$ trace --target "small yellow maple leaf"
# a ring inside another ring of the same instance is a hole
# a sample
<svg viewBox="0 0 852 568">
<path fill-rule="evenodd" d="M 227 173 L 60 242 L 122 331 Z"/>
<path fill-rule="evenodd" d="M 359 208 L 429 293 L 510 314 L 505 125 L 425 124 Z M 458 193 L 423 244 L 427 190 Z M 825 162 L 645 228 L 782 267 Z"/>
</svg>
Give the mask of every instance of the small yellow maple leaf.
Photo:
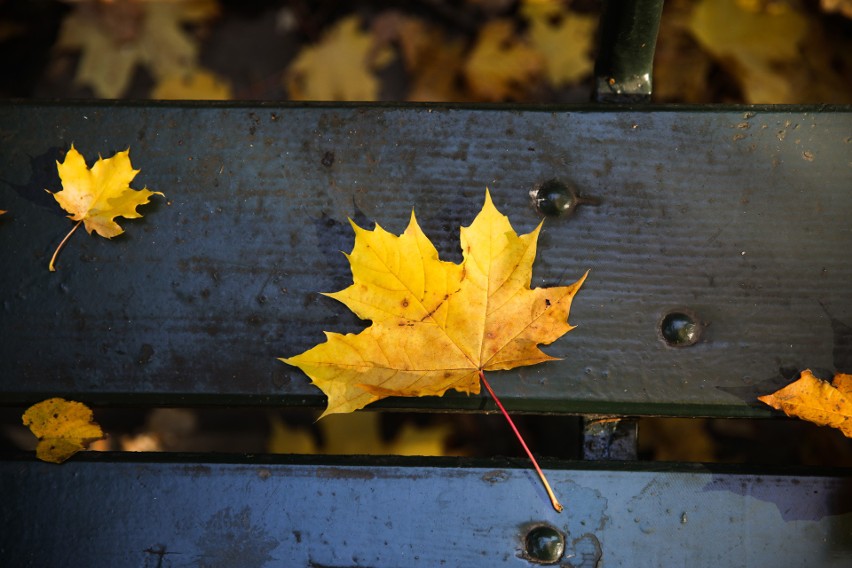
<svg viewBox="0 0 852 568">
<path fill-rule="evenodd" d="M 771 394 L 758 397 L 760 401 L 788 415 L 806 420 L 821 426 L 830 426 L 838 429 L 847 437 L 852 437 L 852 374 L 836 374 L 831 384 L 816 378 L 810 370 L 804 370 L 798 380 Z"/>
<path fill-rule="evenodd" d="M 98 424 L 94 423 L 92 411 L 84 404 L 59 398 L 52 398 L 36 404 L 27 409 L 22 417 L 23 424 L 28 427 L 39 440 L 36 452 L 38 459 L 53 463 L 62 463 L 77 452 L 84 450 L 86 445 L 105 436 Z"/>
<path fill-rule="evenodd" d="M 528 20 L 530 28 L 528 33 L 532 46 L 540 52 L 545 59 L 547 76 L 551 84 L 557 87 L 578 81 L 592 72 L 594 64 L 590 55 L 597 26 L 597 18 L 569 11 L 560 3 L 550 3 L 533 0 L 525 0 L 521 7 L 521 13 Z"/>
<path fill-rule="evenodd" d="M 475 394 L 479 392 L 481 371 L 509 369 L 557 359 L 539 350 L 538 344 L 550 344 L 573 328 L 567 322 L 571 302 L 586 276 L 569 286 L 530 289 L 530 283 L 540 225 L 531 233 L 518 237 L 506 216 L 497 212 L 487 191 L 484 206 L 470 226 L 461 228 L 462 264 L 441 261 L 434 246 L 420 229 L 413 213 L 407 229 L 398 237 L 377 226 L 372 232 L 352 224 L 356 236 L 353 251 L 348 256 L 353 275 L 353 284 L 342 291 L 327 295 L 343 303 L 361 318 L 374 322 L 359 334 L 326 333 L 327 341 L 301 354 L 281 361 L 301 368 L 328 397 L 328 405 L 323 415 L 351 412 L 384 397 L 441 395 L 449 389 Z"/>
<path fill-rule="evenodd" d="M 54 263 L 59 250 L 82 222 L 88 233 L 96 232 L 103 237 L 111 238 L 125 232 L 114 220 L 116 217 L 137 218 L 143 216 L 136 211 L 137 206 L 148 203 L 151 195 L 164 195 L 160 192 L 154 192 L 147 189 L 133 190 L 129 185 L 139 171 L 133 169 L 129 157 L 129 150 L 116 153 L 113 157 L 106 159 L 100 158 L 89 170 L 83 157 L 72 145 L 63 162 L 57 162 L 57 168 L 64 189 L 52 194 L 63 209 L 69 213 L 69 218 L 77 222 L 59 245 L 50 262 L 49 269 L 54 272 Z"/>
<path fill-rule="evenodd" d="M 285 73 L 285 82 L 292 100 L 374 101 L 379 98 L 379 82 L 373 71 L 389 63 L 391 56 L 388 50 L 376 51 L 372 34 L 360 30 L 360 19 L 356 16 L 350 16 L 342 19 L 325 32 L 317 45 L 303 48 Z"/>
<path fill-rule="evenodd" d="M 545 60 L 541 53 L 518 38 L 512 21 L 507 19 L 494 19 L 481 27 L 477 41 L 465 65 L 465 74 L 468 85 L 475 96 L 482 100 L 498 102 L 510 99 L 514 100 L 521 99 L 531 90 L 545 70 Z"/>
</svg>

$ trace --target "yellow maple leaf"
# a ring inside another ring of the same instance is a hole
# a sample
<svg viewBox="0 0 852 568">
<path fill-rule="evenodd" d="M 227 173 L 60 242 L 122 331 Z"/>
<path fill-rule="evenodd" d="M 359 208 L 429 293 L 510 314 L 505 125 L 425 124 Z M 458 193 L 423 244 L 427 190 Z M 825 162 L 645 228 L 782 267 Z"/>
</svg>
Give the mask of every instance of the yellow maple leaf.
<svg viewBox="0 0 852 568">
<path fill-rule="evenodd" d="M 36 452 L 38 459 L 53 463 L 62 463 L 76 453 L 85 449 L 86 445 L 105 436 L 99 425 L 93 422 L 93 412 L 84 404 L 59 398 L 52 398 L 36 404 L 27 409 L 22 417 L 23 424 L 28 427 L 39 440 Z"/>
<path fill-rule="evenodd" d="M 771 394 L 758 397 L 759 400 L 788 415 L 806 420 L 821 426 L 830 426 L 838 429 L 847 437 L 852 437 L 852 374 L 836 374 L 831 384 L 816 378 L 810 370 L 804 370 L 798 380 Z"/>
<path fill-rule="evenodd" d="M 465 65 L 465 74 L 468 85 L 475 96 L 482 100 L 497 102 L 512 99 L 522 99 L 536 83 L 545 70 L 545 62 L 541 53 L 518 38 L 512 21 L 507 19 L 496 19 L 484 24 L 481 28 L 475 45 Z"/>
<path fill-rule="evenodd" d="M 203 21 L 218 14 L 218 4 L 213 0 L 143 1 L 126 0 L 118 2 L 83 2 L 64 19 L 55 48 L 61 51 L 82 51 L 76 71 L 75 82 L 92 88 L 96 96 L 104 98 L 118 98 L 125 92 L 137 65 L 145 66 L 157 82 L 165 77 L 192 70 L 197 66 L 199 48 L 197 42 L 183 27 L 184 23 Z"/>
<path fill-rule="evenodd" d="M 531 45 L 540 52 L 545 59 L 547 77 L 550 83 L 557 87 L 578 81 L 592 72 L 594 65 L 590 54 L 597 26 L 597 18 L 569 11 L 560 3 L 543 2 L 535 0 L 525 0 L 521 7 L 521 13 L 528 20 L 530 27 L 528 32 Z"/>
<path fill-rule="evenodd" d="M 317 45 L 303 48 L 285 72 L 285 82 L 292 100 L 374 101 L 378 99 L 380 82 L 373 71 L 389 63 L 391 56 L 388 50 L 375 50 L 373 35 L 360 30 L 360 19 L 356 16 L 349 16 L 342 19 L 326 31 Z"/>
<path fill-rule="evenodd" d="M 57 168 L 64 189 L 52 194 L 63 209 L 69 213 L 69 218 L 77 222 L 58 246 L 50 262 L 49 269 L 54 272 L 54 263 L 59 250 L 82 222 L 88 233 L 96 232 L 103 237 L 111 238 L 125 232 L 115 221 L 115 217 L 138 218 L 143 216 L 136 211 L 137 206 L 148 203 L 151 195 L 164 195 L 160 192 L 154 192 L 147 189 L 133 190 L 129 185 L 139 171 L 133 169 L 129 157 L 129 150 L 116 153 L 113 157 L 106 159 L 100 158 L 89 170 L 83 157 L 72 145 L 63 162 L 57 162 Z"/>
<path fill-rule="evenodd" d="M 518 237 L 507 217 L 497 212 L 487 191 L 484 206 L 470 226 L 461 228 L 462 264 L 441 261 L 435 248 L 421 230 L 413 213 L 407 229 L 398 237 L 377 226 L 372 232 L 352 224 L 356 235 L 353 251 L 348 256 L 353 275 L 353 284 L 340 292 L 327 294 L 345 304 L 361 318 L 374 323 L 358 334 L 326 333 L 327 341 L 301 354 L 281 361 L 301 368 L 328 397 L 328 405 L 323 415 L 351 412 L 384 397 L 441 395 L 449 389 L 475 394 L 479 392 L 481 371 L 509 369 L 557 359 L 539 350 L 538 344 L 550 344 L 573 328 L 567 322 L 570 305 L 585 276 L 570 286 L 529 289 L 540 225 L 531 233 Z"/>
</svg>

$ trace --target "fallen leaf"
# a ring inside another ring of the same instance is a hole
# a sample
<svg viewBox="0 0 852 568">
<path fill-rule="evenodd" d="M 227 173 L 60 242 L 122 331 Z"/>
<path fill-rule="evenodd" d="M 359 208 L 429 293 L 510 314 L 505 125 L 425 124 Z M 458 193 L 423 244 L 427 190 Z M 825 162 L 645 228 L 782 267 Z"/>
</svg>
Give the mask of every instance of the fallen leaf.
<svg viewBox="0 0 852 568">
<path fill-rule="evenodd" d="M 804 370 L 798 380 L 771 394 L 758 397 L 759 400 L 776 409 L 782 411 L 789 416 L 800 418 L 822 426 L 830 426 L 838 429 L 847 437 L 852 437 L 852 374 L 836 374 L 831 384 L 815 377 L 810 370 Z"/>
<path fill-rule="evenodd" d="M 847 18 L 852 19 L 852 0 L 820 0 L 820 6 L 822 10 L 829 13 L 834 12 L 840 13 Z"/>
<path fill-rule="evenodd" d="M 157 82 L 169 76 L 190 71 L 198 65 L 198 43 L 183 27 L 186 23 L 206 20 L 218 14 L 218 4 L 213 0 L 196 0 L 143 2 L 134 0 L 124 0 L 113 2 L 82 2 L 64 19 L 55 47 L 59 51 L 82 51 L 74 81 L 92 88 L 96 96 L 104 98 L 118 98 L 126 91 L 137 64 L 146 67 Z"/>
<path fill-rule="evenodd" d="M 590 74 L 594 66 L 591 53 L 593 47 L 598 18 L 577 13 L 566 9 L 564 4 L 537 0 L 525 0 L 521 7 L 521 13 L 530 24 L 528 33 L 531 45 L 544 57 L 546 73 L 550 83 L 556 87 L 576 82 Z"/>
<path fill-rule="evenodd" d="M 325 32 L 317 45 L 304 48 L 290 65 L 285 74 L 285 82 L 292 100 L 374 101 L 379 98 L 379 82 L 374 71 L 390 62 L 390 50 L 374 50 L 374 39 L 372 34 L 360 30 L 360 19 L 356 16 L 349 16 L 342 19 Z"/>
<path fill-rule="evenodd" d="M 669 0 L 665 4 L 659 29 L 666 31 L 660 35 L 656 46 L 653 67 L 653 88 L 652 97 L 655 102 L 693 103 L 709 103 L 719 100 L 713 87 L 721 87 L 707 82 L 714 60 L 695 40 L 689 26 L 693 9 L 693 0 Z"/>
<path fill-rule="evenodd" d="M 376 17 L 373 23 L 373 29 L 377 38 L 385 44 L 395 42 L 399 45 L 405 70 L 411 81 L 406 100 L 411 101 L 422 101 L 427 102 L 448 101 L 459 102 L 466 99 L 459 86 L 464 60 L 465 45 L 461 39 L 448 36 L 441 27 L 395 11 L 388 11 Z"/>
<path fill-rule="evenodd" d="M 290 427 L 276 416 L 271 419 L 271 432 L 268 447 L 270 453 L 343 455 L 421 455 L 436 456 L 447 455 L 445 451 L 445 440 L 451 435 L 451 428 L 446 424 L 422 428 L 408 423 L 404 424 L 399 432 L 390 440 L 383 440 L 380 430 L 380 414 L 372 412 L 365 412 L 348 415 L 332 415 L 318 423 L 323 443 L 319 445 L 309 432 L 301 428 Z"/>
<path fill-rule="evenodd" d="M 151 94 L 151 98 L 162 100 L 229 100 L 233 98 L 231 87 L 227 81 L 221 79 L 211 72 L 196 68 L 188 72 L 165 77 L 156 85 Z"/>
<path fill-rule="evenodd" d="M 99 425 L 93 422 L 93 412 L 84 404 L 59 398 L 52 398 L 36 404 L 27 409 L 22 417 L 23 424 L 28 427 L 39 440 L 36 452 L 37 459 L 53 463 L 61 463 L 85 448 L 87 444 L 105 437 Z"/>
<path fill-rule="evenodd" d="M 569 286 L 529 289 L 539 227 L 529 234 L 517 236 L 507 217 L 497 212 L 487 191 L 484 206 L 470 226 L 461 228 L 462 264 L 441 261 L 434 246 L 419 228 L 413 212 L 406 232 L 397 237 L 378 226 L 371 232 L 352 223 L 356 242 L 349 256 L 354 284 L 341 291 L 327 295 L 344 303 L 360 318 L 374 323 L 357 335 L 326 332 L 327 341 L 301 354 L 281 361 L 301 368 L 328 397 L 328 405 L 323 415 L 351 412 L 387 396 L 439 396 L 451 388 L 464 393 L 479 393 L 481 371 L 509 369 L 557 359 L 540 351 L 538 344 L 550 344 L 573 328 L 566 322 L 572 300 L 586 276 Z"/>
<path fill-rule="evenodd" d="M 138 206 L 148 203 L 151 195 L 164 195 L 160 192 L 154 192 L 147 189 L 133 190 L 129 185 L 139 171 L 133 169 L 129 157 L 129 150 L 116 153 L 113 157 L 106 159 L 100 158 L 89 170 L 83 157 L 72 145 L 63 162 L 57 162 L 57 168 L 64 189 L 52 194 L 61 207 L 70 214 L 69 218 L 77 223 L 59 245 L 51 261 L 49 268 L 53 272 L 56 254 L 79 225 L 83 223 L 88 233 L 96 232 L 103 237 L 111 238 L 125 232 L 115 221 L 115 217 L 138 218 L 143 216 L 135 210 Z"/>
<path fill-rule="evenodd" d="M 513 21 L 506 19 L 497 19 L 486 23 L 481 28 L 475 45 L 467 60 L 464 70 L 469 88 L 478 99 L 493 102 L 523 99 L 538 83 L 545 70 L 545 61 L 541 53 L 518 37 L 515 31 Z"/>
<path fill-rule="evenodd" d="M 689 25 L 691 31 L 700 44 L 739 80 L 746 102 L 779 104 L 800 102 L 795 87 L 790 81 L 784 68 L 779 64 L 799 62 L 799 49 L 808 32 L 808 21 L 802 13 L 788 4 L 774 3 L 765 8 L 739 0 L 700 0 L 694 9 Z"/>
</svg>

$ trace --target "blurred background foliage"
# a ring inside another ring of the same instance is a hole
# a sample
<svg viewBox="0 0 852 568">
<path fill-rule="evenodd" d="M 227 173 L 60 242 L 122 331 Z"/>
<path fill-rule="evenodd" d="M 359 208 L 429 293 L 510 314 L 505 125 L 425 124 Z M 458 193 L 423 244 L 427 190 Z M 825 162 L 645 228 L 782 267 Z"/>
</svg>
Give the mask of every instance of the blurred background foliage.
<svg viewBox="0 0 852 568">
<path fill-rule="evenodd" d="M 590 98 L 601 1 L 588 0 L 432 0 L 339 2 L 331 0 L 249 1 L 227 0 L 0 0 L 0 97 L 58 99 L 164 99 L 584 103 Z M 653 103 L 852 103 L 852 0 L 667 0 L 656 50 Z M 95 416 L 110 436 L 95 447 L 104 450 L 509 456 L 523 455 L 500 415 L 426 414 L 363 412 L 316 421 L 319 411 L 304 409 L 171 409 L 100 409 Z M 642 418 L 639 424 L 640 459 L 852 466 L 852 446 L 839 432 L 795 421 Z M 580 458 L 582 422 L 579 417 L 521 416 L 517 419 L 535 453 L 556 458 Z M 35 448 L 35 438 L 17 422 L 20 416 L 6 408 L 0 449 Z"/>
<path fill-rule="evenodd" d="M 0 97 L 285 100 L 577 103 L 589 100 L 601 0 L 432 0 L 339 2 L 334 0 L 247 1 L 227 0 L 0 0 Z M 852 103 L 852 0 L 668 0 L 664 5 L 654 70 L 654 101 L 676 103 Z"/>
</svg>

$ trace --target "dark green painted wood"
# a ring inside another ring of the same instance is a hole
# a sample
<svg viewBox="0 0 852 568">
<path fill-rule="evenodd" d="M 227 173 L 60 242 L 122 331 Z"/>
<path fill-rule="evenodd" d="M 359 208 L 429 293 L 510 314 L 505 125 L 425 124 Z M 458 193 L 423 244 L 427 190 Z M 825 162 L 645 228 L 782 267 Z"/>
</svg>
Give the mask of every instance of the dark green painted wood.
<svg viewBox="0 0 852 568">
<path fill-rule="evenodd" d="M 61 393 L 96 404 L 322 404 L 322 398 L 301 372 L 276 361 L 322 341 L 322 330 L 355 331 L 363 325 L 341 305 L 318 294 L 346 286 L 350 273 L 342 252 L 352 249 L 352 234 L 345 218 L 401 232 L 412 209 L 444 257 L 458 261 L 458 226 L 471 223 L 489 185 L 496 203 L 519 231 L 528 232 L 540 221 L 529 192 L 549 178 L 574 183 L 582 194 L 601 199 L 600 206 L 583 206 L 571 217 L 545 220 L 533 281 L 536 287 L 570 282 L 591 268 L 588 281 L 577 297 L 569 320 L 578 327 L 546 350 L 564 360 L 493 375 L 492 383 L 510 409 L 522 411 L 738 416 L 766 416 L 754 397 L 786 383 L 801 368 L 852 371 L 852 228 L 852 109 L 845 107 L 649 108 L 468 108 L 447 106 L 201 105 L 7 103 L 0 105 L 0 207 L 10 212 L 0 219 L 0 299 L 0 403 L 25 403 Z M 71 225 L 44 189 L 59 189 L 55 165 L 72 143 L 90 159 L 130 147 L 139 182 L 167 195 L 143 209 L 144 219 L 122 221 L 128 232 L 112 241 L 76 233 L 60 257 L 56 274 L 47 272 L 49 256 Z M 691 310 L 705 327 L 697 345 L 678 349 L 665 346 L 657 330 L 663 315 L 676 307 Z M 484 396 L 388 400 L 384 407 L 448 409 L 494 409 Z"/>
<path fill-rule="evenodd" d="M 162 457 L 141 455 L 122 458 L 108 456 L 76 457 L 61 466 L 29 461 L 0 461 L 0 523 L 0 551 L 5 565 L 18 567 L 211 566 L 269 567 L 532 566 L 524 557 L 528 532 L 547 525 L 565 538 L 565 550 L 559 566 L 655 567 L 848 566 L 852 561 L 852 507 L 849 474 L 754 473 L 710 470 L 699 466 L 624 470 L 594 466 L 547 470 L 547 475 L 566 508 L 562 515 L 553 511 L 538 481 L 528 468 L 516 469 L 498 461 L 471 466 L 457 460 L 346 460 L 324 459 L 277 461 L 261 456 L 236 464 L 198 463 L 193 455 L 178 457 L 183 463 L 154 462 Z"/>
<path fill-rule="evenodd" d="M 607 0 L 603 11 L 600 28 L 600 45 L 595 67 L 595 100 L 602 102 L 626 103 L 635 102 L 648 102 L 652 93 L 652 69 L 656 43 L 664 4 L 663 0 Z"/>
</svg>

